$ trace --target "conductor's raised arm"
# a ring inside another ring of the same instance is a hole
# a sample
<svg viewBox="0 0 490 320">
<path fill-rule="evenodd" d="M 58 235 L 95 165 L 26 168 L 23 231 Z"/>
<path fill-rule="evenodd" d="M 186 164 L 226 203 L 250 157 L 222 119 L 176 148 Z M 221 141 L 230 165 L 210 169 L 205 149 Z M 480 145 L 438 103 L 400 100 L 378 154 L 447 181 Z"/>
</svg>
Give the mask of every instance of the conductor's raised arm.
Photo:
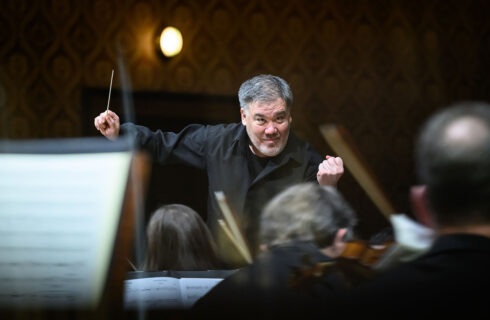
<svg viewBox="0 0 490 320">
<path fill-rule="evenodd" d="M 120 128 L 120 122 L 119 118 L 115 112 L 108 110 L 103 112 L 98 116 L 94 119 L 94 124 L 97 130 L 98 130 L 106 137 L 111 140 L 117 139 L 119 134 Z"/>
</svg>

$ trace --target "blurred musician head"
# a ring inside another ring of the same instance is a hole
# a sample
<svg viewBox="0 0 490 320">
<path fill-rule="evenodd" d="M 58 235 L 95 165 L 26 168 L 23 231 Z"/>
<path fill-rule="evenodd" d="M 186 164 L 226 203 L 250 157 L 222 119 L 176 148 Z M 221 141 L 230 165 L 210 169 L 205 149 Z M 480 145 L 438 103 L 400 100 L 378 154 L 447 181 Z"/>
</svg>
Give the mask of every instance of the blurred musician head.
<svg viewBox="0 0 490 320">
<path fill-rule="evenodd" d="M 302 183 L 290 187 L 272 199 L 264 209 L 261 218 L 261 233 L 262 243 L 267 247 L 283 244 L 295 240 L 314 243 L 328 256 L 334 258 L 340 255 L 344 249 L 345 243 L 353 234 L 353 228 L 356 223 L 356 217 L 354 212 L 338 191 L 334 188 L 329 186 L 321 186 L 316 183 Z"/>
<path fill-rule="evenodd" d="M 144 271 L 181 270 L 200 270 L 217 269 L 219 268 L 214 241 L 207 226 L 197 212 L 187 206 L 179 204 L 171 204 L 162 206 L 153 213 L 147 228 L 147 236 L 148 246 L 147 255 L 144 267 Z"/>
<path fill-rule="evenodd" d="M 426 186 L 426 197 L 429 210 L 432 214 L 436 229 L 441 233 L 451 233 L 469 231 L 475 228 L 480 228 L 484 225 L 490 226 L 490 105 L 484 103 L 464 102 L 449 107 L 431 117 L 422 129 L 418 138 L 416 148 L 416 164 L 419 178 Z"/>
</svg>

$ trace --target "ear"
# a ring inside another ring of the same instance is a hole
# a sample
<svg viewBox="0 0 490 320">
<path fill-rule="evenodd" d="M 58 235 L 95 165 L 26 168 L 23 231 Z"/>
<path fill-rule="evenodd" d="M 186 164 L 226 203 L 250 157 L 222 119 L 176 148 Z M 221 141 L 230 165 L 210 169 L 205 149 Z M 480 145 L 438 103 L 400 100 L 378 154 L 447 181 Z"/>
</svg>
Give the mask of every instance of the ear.
<svg viewBox="0 0 490 320">
<path fill-rule="evenodd" d="M 335 256 L 337 257 L 341 255 L 345 249 L 346 245 L 346 241 L 344 240 L 345 236 L 347 233 L 347 228 L 342 228 L 338 230 L 334 239 L 334 242 L 332 246 L 334 251 Z"/>
<path fill-rule="evenodd" d="M 339 244 L 345 244 L 344 237 L 347 233 L 347 228 L 342 228 L 338 230 L 334 239 L 334 245 Z"/>
<path fill-rule="evenodd" d="M 428 205 L 427 198 L 427 191 L 425 185 L 418 185 L 410 187 L 410 199 L 413 212 L 418 222 L 430 228 L 434 227 L 433 219 Z"/>
<path fill-rule="evenodd" d="M 241 120 L 243 125 L 246 126 L 246 113 L 244 109 L 242 107 L 240 110 L 241 116 Z"/>
<path fill-rule="evenodd" d="M 346 242 L 343 239 L 347 232 L 347 228 L 342 228 L 337 231 L 337 232 L 334 238 L 334 240 L 331 246 L 322 249 L 322 252 L 328 256 L 332 258 L 336 258 L 340 256 L 343 252 L 346 246 Z"/>
</svg>

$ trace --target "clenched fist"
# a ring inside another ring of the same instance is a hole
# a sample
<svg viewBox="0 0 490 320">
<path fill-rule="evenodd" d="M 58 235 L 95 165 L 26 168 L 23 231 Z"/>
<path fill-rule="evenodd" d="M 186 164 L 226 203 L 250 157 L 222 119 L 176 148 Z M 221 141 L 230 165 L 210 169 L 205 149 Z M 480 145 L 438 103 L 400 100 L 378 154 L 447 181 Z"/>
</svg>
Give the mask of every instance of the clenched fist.
<svg viewBox="0 0 490 320">
<path fill-rule="evenodd" d="M 338 181 L 344 172 L 343 162 L 340 157 L 333 157 L 327 155 L 325 160 L 321 163 L 318 168 L 317 178 L 319 185 L 328 185 L 336 187 Z"/>
<path fill-rule="evenodd" d="M 98 130 L 106 137 L 111 140 L 114 140 L 118 138 L 120 127 L 120 122 L 119 118 L 115 112 L 108 110 L 102 113 L 94 119 L 94 124 L 97 130 Z"/>
</svg>

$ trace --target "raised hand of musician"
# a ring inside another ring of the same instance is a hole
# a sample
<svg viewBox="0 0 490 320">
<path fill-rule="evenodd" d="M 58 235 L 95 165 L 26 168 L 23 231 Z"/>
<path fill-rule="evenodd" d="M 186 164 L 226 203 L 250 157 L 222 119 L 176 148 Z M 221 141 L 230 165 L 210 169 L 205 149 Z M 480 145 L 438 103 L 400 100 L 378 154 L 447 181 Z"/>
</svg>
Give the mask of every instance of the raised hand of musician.
<svg viewBox="0 0 490 320">
<path fill-rule="evenodd" d="M 108 110 L 103 112 L 98 116 L 94 119 L 94 124 L 97 130 L 98 130 L 106 137 L 111 140 L 114 140 L 118 138 L 120 127 L 120 122 L 119 118 L 115 112 Z"/>
<path fill-rule="evenodd" d="M 340 178 L 344 172 L 343 162 L 340 157 L 333 157 L 327 155 L 325 160 L 319 165 L 317 176 L 318 183 L 321 185 L 325 185 L 336 186 Z"/>
</svg>

